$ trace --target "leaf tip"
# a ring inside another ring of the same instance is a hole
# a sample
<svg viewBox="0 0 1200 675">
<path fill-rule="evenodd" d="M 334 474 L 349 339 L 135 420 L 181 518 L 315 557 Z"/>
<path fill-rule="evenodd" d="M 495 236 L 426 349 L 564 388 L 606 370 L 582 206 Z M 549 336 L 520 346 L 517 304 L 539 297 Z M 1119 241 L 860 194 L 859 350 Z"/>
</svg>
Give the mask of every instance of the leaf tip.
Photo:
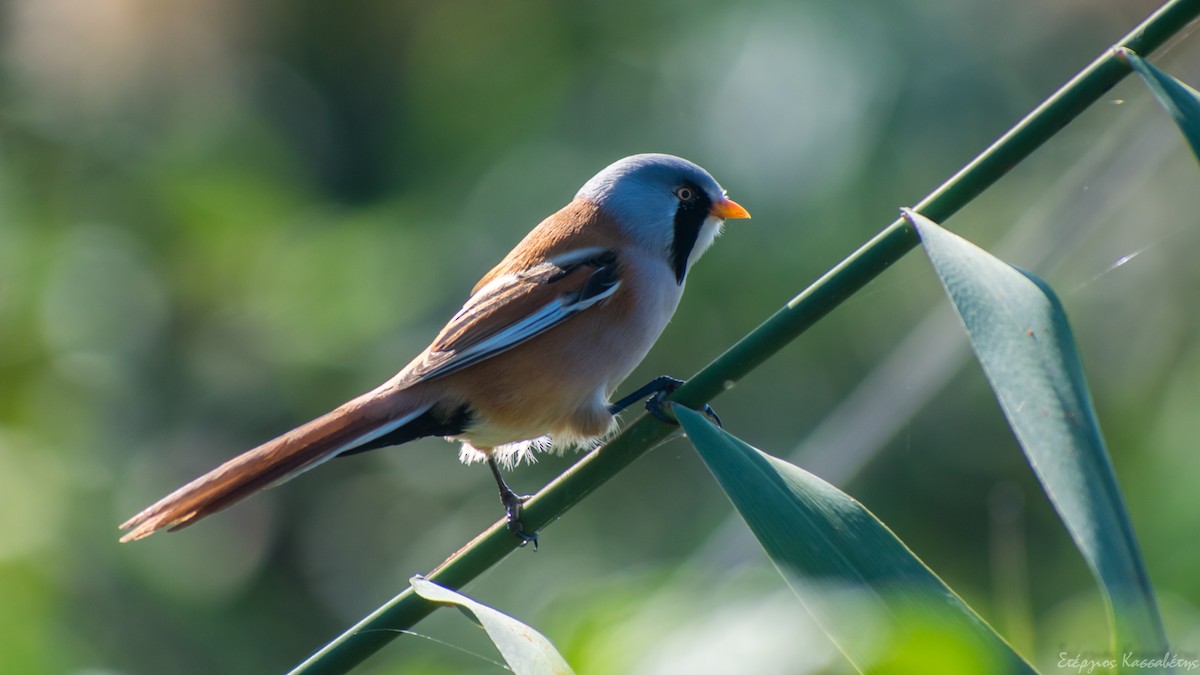
<svg viewBox="0 0 1200 675">
<path fill-rule="evenodd" d="M 907 207 L 902 207 L 900 210 L 901 215 L 917 232 L 920 237 L 924 240 L 924 233 L 923 228 L 927 228 L 937 225 L 933 221 L 914 209 Z"/>
</svg>

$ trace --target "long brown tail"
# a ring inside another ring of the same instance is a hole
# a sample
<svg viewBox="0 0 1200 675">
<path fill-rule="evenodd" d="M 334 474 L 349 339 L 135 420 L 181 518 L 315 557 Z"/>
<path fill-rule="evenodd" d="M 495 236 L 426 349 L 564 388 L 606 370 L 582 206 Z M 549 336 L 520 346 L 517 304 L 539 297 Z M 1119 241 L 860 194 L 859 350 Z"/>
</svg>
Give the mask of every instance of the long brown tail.
<svg viewBox="0 0 1200 675">
<path fill-rule="evenodd" d="M 173 531 L 186 527 L 261 490 L 289 479 L 337 455 L 394 433 L 426 412 L 428 405 L 412 409 L 399 400 L 406 392 L 393 390 L 384 396 L 374 392 L 353 400 L 326 414 L 234 458 L 168 495 L 122 524 L 120 528 L 128 531 L 119 541 L 126 542 L 144 538 L 163 528 Z"/>
</svg>

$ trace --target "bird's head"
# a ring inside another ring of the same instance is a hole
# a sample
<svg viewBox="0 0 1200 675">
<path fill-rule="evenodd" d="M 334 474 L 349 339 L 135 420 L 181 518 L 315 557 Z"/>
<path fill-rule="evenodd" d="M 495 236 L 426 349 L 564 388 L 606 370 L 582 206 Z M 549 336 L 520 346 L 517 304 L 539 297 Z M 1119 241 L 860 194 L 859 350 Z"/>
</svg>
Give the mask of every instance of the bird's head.
<svg viewBox="0 0 1200 675">
<path fill-rule="evenodd" d="M 582 187 L 575 197 L 595 204 L 639 244 L 663 256 L 681 285 L 690 267 L 711 244 L 726 219 L 749 218 L 750 214 L 740 205 L 725 196 L 725 192 L 707 171 L 687 160 L 667 154 L 640 154 L 624 158 L 603 169 Z"/>
</svg>

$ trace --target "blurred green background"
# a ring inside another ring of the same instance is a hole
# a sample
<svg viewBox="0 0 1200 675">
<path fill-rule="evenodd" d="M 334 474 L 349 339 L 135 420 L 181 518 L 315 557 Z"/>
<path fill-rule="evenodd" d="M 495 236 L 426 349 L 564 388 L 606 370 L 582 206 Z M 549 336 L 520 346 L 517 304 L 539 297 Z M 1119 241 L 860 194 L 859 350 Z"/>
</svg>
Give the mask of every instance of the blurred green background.
<svg viewBox="0 0 1200 675">
<path fill-rule="evenodd" d="M 624 390 L 658 374 L 690 375 L 956 170 L 1159 4 L 1158 0 L 782 2 L 273 2 L 110 0 L 12 0 L 1 7 L 0 80 L 0 673 L 263 673 L 284 671 L 436 564 L 501 515 L 488 471 L 458 466 L 453 447 L 435 439 L 333 463 L 183 532 L 118 546 L 116 524 L 177 485 L 385 380 L 426 344 L 482 272 L 600 168 L 629 153 L 655 151 L 682 154 L 708 168 L 755 218 L 735 223 L 696 269 L 674 323 Z M 832 480 L 866 504 L 1027 657 L 1053 673 L 1060 652 L 1097 654 L 1110 644 L 1097 589 L 1012 438 L 924 257 L 916 252 L 715 403 L 732 433 Z M 1169 120 L 1138 82 L 1127 81 L 947 226 L 1052 282 L 1070 311 L 1116 467 L 1177 651 L 1200 658 L 1200 539 L 1195 537 L 1200 475 L 1200 268 L 1195 262 L 1200 171 Z M 541 551 L 520 550 L 467 591 L 544 631 L 581 673 L 847 673 L 847 665 L 775 574 L 685 440 L 656 449 L 543 533 Z M 396 642 L 362 668 L 363 673 L 499 672 L 482 632 L 445 610 Z M 1200 41 L 1192 37 L 1155 56 L 1159 66 L 1192 83 L 1200 81 Z M 532 492 L 575 459 L 550 456 L 511 475 L 515 488 Z"/>
</svg>

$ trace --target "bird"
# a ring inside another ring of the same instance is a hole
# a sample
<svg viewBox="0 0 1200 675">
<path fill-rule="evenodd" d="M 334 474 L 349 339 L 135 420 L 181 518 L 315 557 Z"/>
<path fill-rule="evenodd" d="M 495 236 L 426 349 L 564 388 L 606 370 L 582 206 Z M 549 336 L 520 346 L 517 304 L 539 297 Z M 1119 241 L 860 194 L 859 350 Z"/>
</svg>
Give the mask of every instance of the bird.
<svg viewBox="0 0 1200 675">
<path fill-rule="evenodd" d="M 237 456 L 174 491 L 123 523 L 121 543 L 141 539 L 161 529 L 177 530 L 330 460 L 435 435 L 461 444 L 460 460 L 488 463 L 498 487 L 510 529 L 525 543 L 538 541 L 520 522 L 521 505 L 529 498 L 508 488 L 499 469 L 551 444 L 558 447 L 594 445 L 617 429 L 616 413 L 648 396 L 647 409 L 664 420 L 663 401 L 682 382 L 663 375 L 613 404 L 608 399 L 649 352 L 678 307 L 690 269 L 713 242 L 727 220 L 751 217 L 704 168 L 677 156 L 647 152 L 613 162 L 586 182 L 569 203 L 543 220 L 473 287 L 469 298 L 424 351 L 383 384 L 298 427 Z"/>
</svg>

